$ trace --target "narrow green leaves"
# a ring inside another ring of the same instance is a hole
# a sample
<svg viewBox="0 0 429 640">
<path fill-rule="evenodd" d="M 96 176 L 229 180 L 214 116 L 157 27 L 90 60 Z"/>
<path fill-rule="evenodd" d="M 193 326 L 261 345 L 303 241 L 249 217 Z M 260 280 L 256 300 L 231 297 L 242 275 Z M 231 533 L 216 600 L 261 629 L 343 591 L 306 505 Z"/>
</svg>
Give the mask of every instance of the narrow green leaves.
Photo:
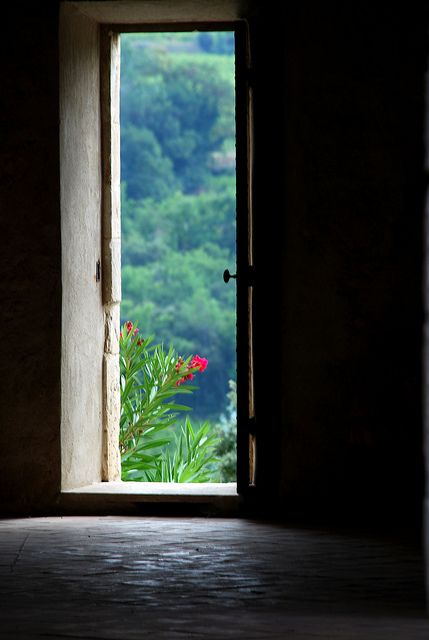
<svg viewBox="0 0 429 640">
<path fill-rule="evenodd" d="M 178 414 L 191 410 L 188 406 L 177 402 L 177 394 L 190 394 L 197 388 L 188 383 L 196 373 L 206 368 L 208 360 L 190 356 L 185 359 L 179 356 L 171 345 L 166 351 L 162 344 L 153 345 L 153 336 L 145 340 L 140 336 L 138 326 L 128 321 L 122 327 L 120 338 L 120 389 L 121 395 L 120 438 L 119 443 L 122 467 L 122 480 L 167 482 L 208 482 L 215 476 L 216 459 L 213 452 L 219 440 L 210 431 L 210 424 L 204 423 L 196 432 L 187 416 L 183 426 L 177 425 Z"/>
</svg>

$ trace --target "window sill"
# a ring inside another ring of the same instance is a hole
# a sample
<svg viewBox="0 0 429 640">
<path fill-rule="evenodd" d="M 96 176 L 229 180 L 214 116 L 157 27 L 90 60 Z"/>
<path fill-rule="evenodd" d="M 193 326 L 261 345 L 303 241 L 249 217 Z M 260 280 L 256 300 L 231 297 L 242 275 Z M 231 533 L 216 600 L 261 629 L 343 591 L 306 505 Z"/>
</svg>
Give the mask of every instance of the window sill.
<svg viewBox="0 0 429 640">
<path fill-rule="evenodd" d="M 169 507 L 181 508 L 192 507 L 203 510 L 207 509 L 222 513 L 231 513 L 237 510 L 241 502 L 236 483 L 163 483 L 121 482 L 101 482 L 71 489 L 63 490 L 60 497 L 60 507 L 66 513 L 91 513 L 143 512 L 151 507 L 157 507 L 157 513 L 161 514 L 163 507 L 167 513 Z"/>
<path fill-rule="evenodd" d="M 73 489 L 64 490 L 62 494 L 92 494 L 115 495 L 150 496 L 174 497 L 173 496 L 186 497 L 198 496 L 200 497 L 237 496 L 237 490 L 236 483 L 168 483 L 146 482 L 120 482 L 100 482 Z"/>
</svg>

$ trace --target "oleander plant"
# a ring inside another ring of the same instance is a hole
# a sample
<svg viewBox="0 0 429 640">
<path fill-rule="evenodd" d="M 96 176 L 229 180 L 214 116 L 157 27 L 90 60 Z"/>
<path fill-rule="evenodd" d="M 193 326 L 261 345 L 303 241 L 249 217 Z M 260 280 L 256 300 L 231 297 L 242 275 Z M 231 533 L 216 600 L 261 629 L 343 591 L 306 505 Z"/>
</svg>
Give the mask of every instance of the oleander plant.
<svg viewBox="0 0 429 640">
<path fill-rule="evenodd" d="M 154 343 L 153 335 L 147 338 L 142 337 L 138 325 L 128 320 L 122 326 L 120 336 L 120 398 L 121 402 L 119 447 L 121 457 L 122 479 L 126 481 L 159 482 L 219 482 L 219 471 L 216 450 L 219 444 L 219 436 L 207 421 L 194 427 L 189 417 L 190 407 L 180 402 L 178 397 L 194 393 L 198 387 L 191 383 L 207 368 L 208 360 L 198 355 L 180 356 L 172 346 L 165 350 L 163 343 Z"/>
</svg>

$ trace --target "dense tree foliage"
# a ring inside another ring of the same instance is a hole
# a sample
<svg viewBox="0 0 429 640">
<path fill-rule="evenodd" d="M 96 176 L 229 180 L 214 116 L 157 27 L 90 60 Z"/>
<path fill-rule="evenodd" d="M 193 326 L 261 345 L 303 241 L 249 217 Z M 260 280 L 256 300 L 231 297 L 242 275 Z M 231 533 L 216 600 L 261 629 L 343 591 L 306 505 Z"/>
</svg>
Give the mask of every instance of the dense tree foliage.
<svg viewBox="0 0 429 640">
<path fill-rule="evenodd" d="M 172 53 L 147 35 L 127 40 L 123 36 L 121 115 L 122 125 L 121 150 L 123 179 L 127 182 L 127 195 L 132 198 L 154 197 L 160 199 L 176 188 L 186 193 L 196 193 L 204 187 L 211 173 L 212 152 L 222 149 L 224 143 L 234 144 L 234 105 L 232 79 L 233 66 L 231 56 L 222 56 L 199 53 L 198 49 L 192 53 Z M 230 79 L 226 75 L 223 69 L 230 67 Z M 194 35 L 196 46 L 199 37 Z"/>
<path fill-rule="evenodd" d="M 189 34 L 130 34 L 122 37 L 121 82 L 122 262 L 122 322 L 129 319 L 138 323 L 146 335 L 153 334 L 167 346 L 172 342 L 179 353 L 186 355 L 202 353 L 210 362 L 199 390 L 192 398 L 195 416 L 216 419 L 226 409 L 229 380 L 235 379 L 235 286 L 223 284 L 222 273 L 226 267 L 235 269 L 235 176 L 234 157 L 235 145 L 233 37 L 231 33 Z"/>
</svg>

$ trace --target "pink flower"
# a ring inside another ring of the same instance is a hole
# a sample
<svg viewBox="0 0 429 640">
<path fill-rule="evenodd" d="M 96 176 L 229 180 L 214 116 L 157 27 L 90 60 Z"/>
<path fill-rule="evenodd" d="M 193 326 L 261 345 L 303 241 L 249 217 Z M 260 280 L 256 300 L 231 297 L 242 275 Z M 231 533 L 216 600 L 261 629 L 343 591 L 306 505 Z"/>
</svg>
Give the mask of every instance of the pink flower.
<svg viewBox="0 0 429 640">
<path fill-rule="evenodd" d="M 208 364 L 208 360 L 206 358 L 200 357 L 197 353 L 192 359 L 190 364 L 190 368 L 194 368 L 198 367 L 199 371 L 203 372 L 207 367 Z"/>
<path fill-rule="evenodd" d="M 133 327 L 133 323 L 131 321 L 127 321 L 126 325 L 127 331 L 128 336 L 132 330 Z"/>
<path fill-rule="evenodd" d="M 182 384 L 188 380 L 192 380 L 193 378 L 193 374 L 191 373 L 187 373 L 176 382 L 176 386 L 178 386 Z M 184 364 L 184 362 L 183 358 L 179 357 L 178 361 L 176 364 L 175 368 L 178 373 Z M 191 368 L 189 364 L 188 365 L 187 369 Z"/>
<path fill-rule="evenodd" d="M 177 362 L 175 366 L 176 371 L 178 374 L 180 370 L 184 363 L 184 362 L 183 358 L 179 357 Z M 176 381 L 175 385 L 178 386 L 184 382 L 185 382 L 185 377 L 182 377 L 182 378 L 177 381 Z"/>
<path fill-rule="evenodd" d="M 188 370 L 197 369 L 201 372 L 205 370 L 208 364 L 208 360 L 199 356 L 197 353 L 191 360 L 187 367 Z M 183 376 L 180 380 L 176 382 L 176 387 L 188 380 L 193 380 L 194 376 L 194 373 L 190 372 Z M 179 359 L 176 365 L 176 371 L 179 372 L 184 363 L 184 359 L 180 358 Z"/>
<path fill-rule="evenodd" d="M 176 382 L 176 386 L 178 386 L 181 384 L 182 384 L 188 380 L 192 380 L 194 376 L 194 374 L 192 373 L 188 373 Z"/>
</svg>

